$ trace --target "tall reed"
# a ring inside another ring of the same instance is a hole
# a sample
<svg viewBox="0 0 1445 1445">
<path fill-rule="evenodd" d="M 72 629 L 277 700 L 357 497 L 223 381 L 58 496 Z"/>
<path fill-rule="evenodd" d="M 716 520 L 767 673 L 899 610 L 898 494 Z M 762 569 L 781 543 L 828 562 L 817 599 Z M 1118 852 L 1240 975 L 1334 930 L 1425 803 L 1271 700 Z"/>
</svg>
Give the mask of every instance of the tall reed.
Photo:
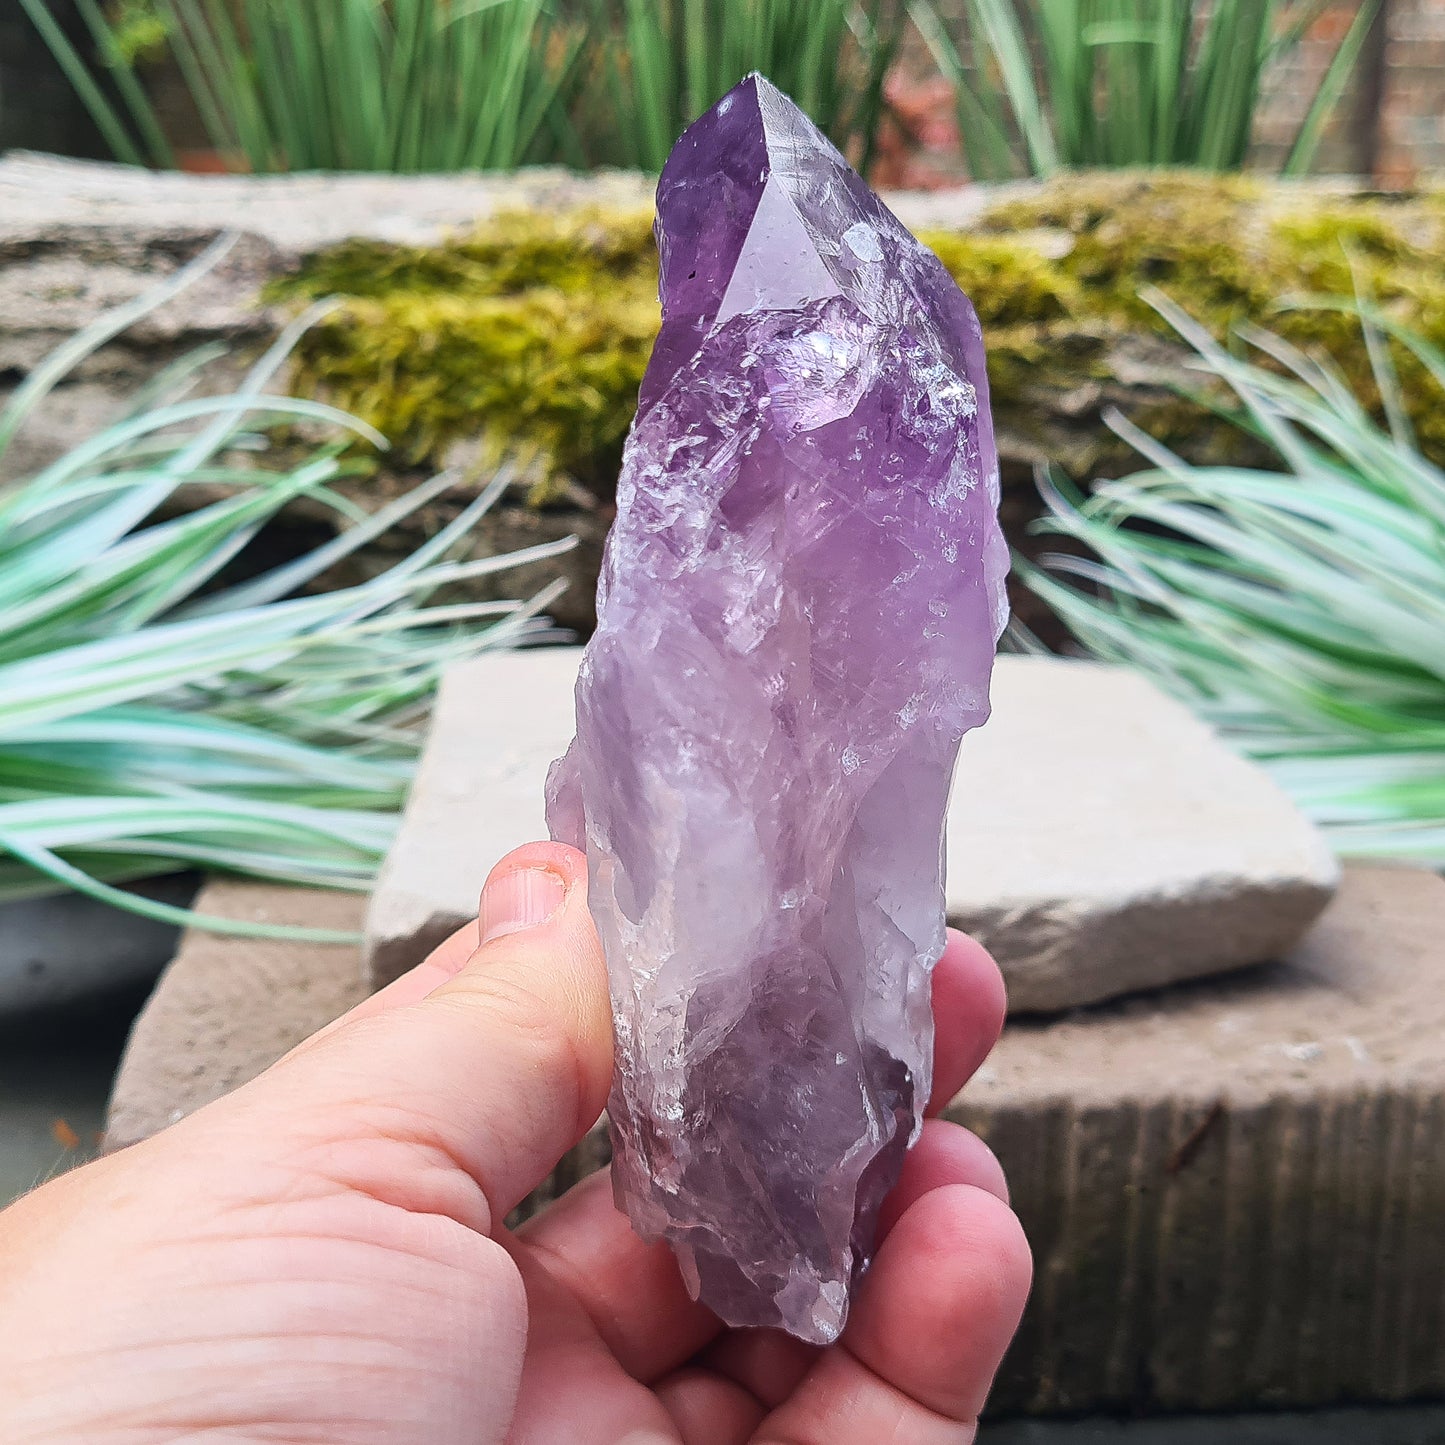
<svg viewBox="0 0 1445 1445">
<path fill-rule="evenodd" d="M 884 80 L 902 35 L 905 0 L 304 0 L 132 0 L 146 9 L 114 20 L 98 0 L 76 0 L 99 68 L 70 41 L 45 0 L 22 0 L 118 160 L 166 168 L 177 160 L 148 88 L 146 65 L 129 36 L 138 32 L 177 66 L 212 145 L 230 166 L 258 172 L 320 169 L 408 172 L 511 169 L 530 161 L 627 165 L 657 171 L 681 130 L 749 71 L 761 70 L 798 101 L 834 140 L 866 167 L 885 113 Z"/>
<path fill-rule="evenodd" d="M 789 95 L 865 170 L 870 163 L 885 110 L 884 83 L 902 37 L 905 14 L 901 0 L 592 0 L 594 64 L 601 68 L 605 106 L 594 103 L 589 154 L 593 159 L 658 171 L 681 131 L 747 73 L 759 70 Z"/>
<path fill-rule="evenodd" d="M 151 0 L 166 52 L 178 67 L 213 147 L 233 166 L 257 172 L 321 169 L 408 172 L 514 168 L 527 160 L 579 156 L 567 110 L 579 73 L 587 27 L 560 21 L 549 0 Z M 75 0 L 111 87 L 103 87 L 49 10 L 49 0 L 20 0 L 52 49 L 118 160 L 167 168 L 176 162 L 145 81 L 144 66 L 96 0 Z"/>
</svg>

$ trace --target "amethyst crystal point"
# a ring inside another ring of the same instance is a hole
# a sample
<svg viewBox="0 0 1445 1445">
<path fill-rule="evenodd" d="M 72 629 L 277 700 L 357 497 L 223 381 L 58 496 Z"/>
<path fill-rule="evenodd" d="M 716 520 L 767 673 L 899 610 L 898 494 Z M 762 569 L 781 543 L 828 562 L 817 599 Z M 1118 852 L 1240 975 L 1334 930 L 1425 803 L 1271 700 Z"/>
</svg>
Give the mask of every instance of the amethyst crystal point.
<svg viewBox="0 0 1445 1445">
<path fill-rule="evenodd" d="M 797 108 L 763 78 L 749 77 L 685 133 L 664 168 L 657 198 L 664 320 L 626 452 L 598 601 L 599 623 L 578 677 L 576 741 L 548 780 L 552 834 L 588 851 L 591 901 L 610 967 L 618 1058 L 611 1104 L 616 1195 L 643 1237 L 669 1239 L 691 1290 L 732 1324 L 779 1326 L 808 1341 L 830 1342 L 844 1325 L 850 1284 L 869 1260 L 879 1203 L 894 1182 L 931 1088 L 930 971 L 944 944 L 941 842 L 950 776 L 961 734 L 985 720 L 993 649 L 1005 615 L 1006 553 L 997 524 L 998 478 L 979 325 L 969 301 Z"/>
</svg>

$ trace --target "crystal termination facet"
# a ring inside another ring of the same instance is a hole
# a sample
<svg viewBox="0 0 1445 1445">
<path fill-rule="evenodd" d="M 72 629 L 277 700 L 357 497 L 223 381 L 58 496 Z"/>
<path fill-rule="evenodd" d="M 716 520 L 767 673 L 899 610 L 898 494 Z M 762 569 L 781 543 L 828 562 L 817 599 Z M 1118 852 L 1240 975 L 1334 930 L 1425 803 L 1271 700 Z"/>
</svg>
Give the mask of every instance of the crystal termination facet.
<svg viewBox="0 0 1445 1445">
<path fill-rule="evenodd" d="M 1006 550 L 997 524 L 998 476 L 979 323 L 967 298 L 789 99 L 752 75 L 684 133 L 663 170 L 657 195 L 663 320 L 626 450 L 598 597 L 598 628 L 584 655 L 577 688 L 577 737 L 548 780 L 552 836 L 587 850 L 591 905 L 608 959 L 618 1052 L 610 1104 L 616 1197 L 643 1238 L 669 1240 L 690 1290 L 730 1324 L 779 1326 L 808 1341 L 829 1342 L 843 1329 L 851 1285 L 870 1257 L 879 1205 L 895 1180 L 931 1089 L 930 971 L 944 945 L 941 832 L 959 738 L 986 718 L 993 651 L 1005 615 Z"/>
</svg>

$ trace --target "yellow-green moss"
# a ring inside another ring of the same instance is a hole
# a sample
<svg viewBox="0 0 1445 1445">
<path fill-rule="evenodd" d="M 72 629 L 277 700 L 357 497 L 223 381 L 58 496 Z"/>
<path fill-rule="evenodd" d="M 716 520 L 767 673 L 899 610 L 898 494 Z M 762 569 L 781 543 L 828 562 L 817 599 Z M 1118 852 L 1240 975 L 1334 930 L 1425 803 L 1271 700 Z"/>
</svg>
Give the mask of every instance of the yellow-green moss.
<svg viewBox="0 0 1445 1445">
<path fill-rule="evenodd" d="M 650 215 L 581 212 L 564 215 L 509 214 L 496 218 L 469 238 L 424 249 L 357 240 L 313 256 L 297 274 L 272 284 L 272 300 L 340 295 L 346 303 L 309 332 L 298 352 L 297 385 L 328 396 L 378 427 L 408 460 L 436 459 L 451 441 L 483 434 L 495 448 L 539 455 L 551 466 L 603 485 L 614 470 L 659 321 Z"/>
<path fill-rule="evenodd" d="M 970 231 L 923 235 L 976 303 L 988 339 L 994 404 L 1020 428 L 1041 397 L 1067 395 L 1082 383 L 1107 381 L 1112 343 L 1122 335 L 1168 330 L 1138 294 L 1148 284 L 1165 291 L 1220 335 L 1242 319 L 1261 321 L 1297 341 L 1325 345 L 1368 398 L 1369 369 L 1351 320 L 1328 312 L 1277 309 L 1279 302 L 1311 293 L 1349 293 L 1359 277 L 1386 307 L 1445 347 L 1445 204 L 1437 194 L 1402 200 L 1329 194 L 1245 178 L 1129 172 L 1068 176 L 993 206 Z M 454 439 L 486 434 L 495 446 L 521 449 L 605 492 L 610 484 L 658 321 L 655 258 L 646 214 L 587 211 L 563 215 L 517 214 L 495 218 L 467 237 L 431 249 L 353 242 L 316 256 L 273 289 L 280 300 L 338 294 L 348 299 L 301 344 L 297 383 L 359 413 L 394 439 L 405 458 L 436 459 Z M 1445 410 L 1416 363 L 1402 356 L 1400 368 L 1423 444 L 1445 457 Z M 1188 408 L 1155 408 L 1165 430 L 1190 427 Z"/>
<path fill-rule="evenodd" d="M 1300 345 L 1326 349 L 1367 404 L 1378 400 L 1357 324 L 1347 314 L 1293 305 L 1317 296 L 1349 296 L 1362 285 L 1383 307 L 1437 345 L 1445 344 L 1445 205 L 1439 192 L 1410 197 L 1362 196 L 1245 177 L 1215 177 L 1192 173 L 1117 172 L 1064 176 L 1030 195 L 991 208 L 979 229 L 990 235 L 1050 236 L 1061 252 L 1054 266 L 1073 287 L 1068 315 L 1030 327 L 1024 340 L 1036 355 L 1059 357 L 1069 342 L 1093 335 L 1105 350 L 1109 336 L 1142 329 L 1167 334 L 1168 327 L 1139 294 L 1147 287 L 1159 288 L 1222 337 L 1243 320 L 1259 323 Z M 1408 405 L 1426 453 L 1445 460 L 1445 422 L 1438 390 L 1415 358 L 1401 351 L 1396 358 Z M 1017 338 L 1004 333 L 997 346 L 1004 406 L 1011 400 L 1007 377 L 1019 372 L 1034 386 L 1052 384 L 1051 370 L 1066 384 L 1070 370 L 1058 360 L 1045 362 L 1043 371 L 1010 354 Z M 1157 407 L 1150 417 L 1187 423 L 1190 411 Z"/>
</svg>

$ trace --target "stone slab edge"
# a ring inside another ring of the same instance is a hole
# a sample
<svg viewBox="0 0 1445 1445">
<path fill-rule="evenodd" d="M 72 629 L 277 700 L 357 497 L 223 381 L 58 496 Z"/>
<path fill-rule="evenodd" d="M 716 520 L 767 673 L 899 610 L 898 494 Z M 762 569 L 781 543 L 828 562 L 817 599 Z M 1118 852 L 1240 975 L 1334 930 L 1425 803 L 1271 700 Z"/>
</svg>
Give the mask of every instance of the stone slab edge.
<svg viewBox="0 0 1445 1445">
<path fill-rule="evenodd" d="M 134 1025 L 112 1091 L 105 1140 L 107 1150 L 128 1146 L 246 1082 L 367 994 L 358 979 L 357 947 L 228 936 L 193 928 L 183 934 L 180 947 Z M 220 880 L 204 887 L 194 906 L 199 913 L 254 922 L 356 931 L 361 923 L 363 901 L 354 894 Z"/>
<path fill-rule="evenodd" d="M 1037 1259 L 1036 1289 L 1017 1343 L 1000 1372 L 994 1407 L 1003 1413 L 1311 1406 L 1353 1399 L 1406 1400 L 1445 1394 L 1445 973 L 1445 881 L 1417 870 L 1352 867 L 1326 915 L 1286 962 L 1049 1020 L 1016 1022 L 948 1114 L 982 1135 L 1002 1158 Z M 123 1066 L 112 1113 L 111 1144 L 131 1142 L 246 1078 L 359 996 L 356 955 L 347 949 L 267 945 L 191 936 L 158 990 Z M 226 884 L 202 900 L 212 910 L 347 926 L 338 897 Z M 606 1133 L 595 1128 L 518 1213 L 530 1212 L 608 1160 Z"/>
<path fill-rule="evenodd" d="M 112 163 L 79 160 L 13 150 L 0 157 L 0 241 L 53 226 L 142 224 L 150 228 L 239 229 L 264 237 L 284 253 L 296 256 L 346 239 L 366 238 L 413 245 L 433 244 L 491 214 L 510 209 L 651 208 L 656 179 L 639 172 L 605 169 L 583 175 L 557 167 L 528 167 L 512 173 L 467 172 L 414 176 L 353 173 L 307 173 L 275 176 L 199 175 L 147 171 Z M 969 226 L 991 204 L 1028 189 L 1028 182 L 1003 186 L 969 186 L 941 192 L 884 192 L 889 205 L 912 227 Z"/>
<path fill-rule="evenodd" d="M 948 916 L 994 951 L 1006 973 L 1014 1012 L 1052 1011 L 1280 956 L 1329 903 L 1339 869 L 1321 838 L 1261 769 L 1224 749 L 1208 728 L 1138 675 L 1055 659 L 1003 657 L 996 672 L 994 723 L 966 737 L 948 825 Z M 485 871 L 508 849 L 547 834 L 542 802 L 544 768 L 571 740 L 572 689 L 580 648 L 489 654 L 453 669 L 445 680 L 409 801 L 367 912 L 365 962 L 372 985 L 388 982 L 472 917 Z"/>
<path fill-rule="evenodd" d="M 547 761 L 564 751 L 572 736 L 573 686 L 580 647 L 489 653 L 445 674 L 433 713 L 432 730 L 420 760 L 397 837 L 384 862 L 366 914 L 363 965 L 366 982 L 376 988 L 410 968 L 457 928 L 475 919 L 480 890 L 488 871 L 509 847 L 547 837 L 538 754 Z M 495 715 L 507 718 L 504 728 L 487 726 Z"/>
<path fill-rule="evenodd" d="M 1014 1026 L 948 1115 L 981 1134 L 1003 1161 L 1036 1256 L 1038 1281 L 1022 1332 L 999 1377 L 994 1403 L 1000 1409 L 1050 1413 L 1109 1407 L 1133 1410 L 1315 1405 L 1359 1399 L 1404 1400 L 1445 1394 L 1445 908 L 1445 881 L 1422 870 L 1348 867 L 1339 897 L 1287 962 L 1054 1021 Z"/>
</svg>

